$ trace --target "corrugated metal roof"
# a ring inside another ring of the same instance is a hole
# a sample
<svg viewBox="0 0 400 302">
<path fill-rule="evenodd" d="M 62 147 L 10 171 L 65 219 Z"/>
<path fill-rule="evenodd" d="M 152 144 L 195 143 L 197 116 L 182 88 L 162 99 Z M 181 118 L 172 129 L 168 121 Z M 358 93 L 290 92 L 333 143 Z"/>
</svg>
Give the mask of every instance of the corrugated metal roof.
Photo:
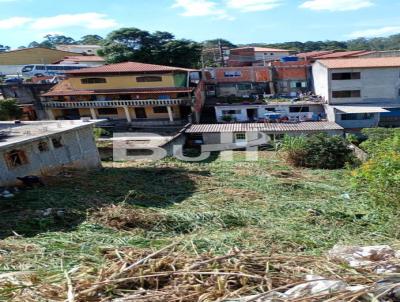
<svg viewBox="0 0 400 302">
<path fill-rule="evenodd" d="M 340 59 L 322 60 L 318 60 L 317 62 L 327 67 L 332 69 L 355 68 L 369 68 L 396 67 L 400 67 L 400 57 L 382 57 L 380 58 L 356 58 Z"/>
<path fill-rule="evenodd" d="M 381 107 L 375 107 L 355 106 L 334 106 L 334 108 L 344 113 L 352 114 L 355 113 L 382 113 L 389 112 L 388 110 L 384 109 Z"/>
<path fill-rule="evenodd" d="M 193 125 L 186 130 L 186 133 L 211 133 L 234 132 L 265 132 L 276 133 L 299 132 L 313 132 L 333 130 L 344 130 L 344 128 L 337 124 L 333 122 L 302 122 L 298 123 L 246 123 L 224 124 L 197 124 Z"/>
<path fill-rule="evenodd" d="M 120 63 L 101 66 L 99 67 L 87 68 L 76 70 L 69 71 L 68 74 L 96 74 L 96 73 L 100 74 L 105 73 L 130 73 L 153 72 L 161 72 L 184 71 L 193 71 L 190 69 L 159 65 L 149 64 L 134 62 L 123 62 L 125 63 Z"/>
</svg>

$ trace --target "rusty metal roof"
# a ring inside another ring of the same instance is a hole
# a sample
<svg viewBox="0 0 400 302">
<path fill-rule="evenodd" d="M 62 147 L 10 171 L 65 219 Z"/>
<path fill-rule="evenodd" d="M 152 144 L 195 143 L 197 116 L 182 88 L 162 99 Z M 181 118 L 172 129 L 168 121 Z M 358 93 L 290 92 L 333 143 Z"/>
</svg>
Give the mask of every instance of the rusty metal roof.
<svg viewBox="0 0 400 302">
<path fill-rule="evenodd" d="M 344 130 L 344 128 L 337 124 L 333 122 L 301 122 L 297 123 L 243 123 L 221 124 L 196 124 L 189 127 L 186 131 L 186 133 L 210 133 L 233 132 L 264 132 L 277 133 L 300 132 L 317 132 L 333 130 Z"/>
</svg>

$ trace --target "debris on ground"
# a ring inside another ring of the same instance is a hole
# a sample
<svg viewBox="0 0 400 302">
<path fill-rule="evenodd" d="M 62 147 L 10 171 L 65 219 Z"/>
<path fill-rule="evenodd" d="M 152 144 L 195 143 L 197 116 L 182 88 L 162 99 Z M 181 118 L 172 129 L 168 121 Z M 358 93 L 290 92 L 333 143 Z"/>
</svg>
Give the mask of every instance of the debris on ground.
<svg viewBox="0 0 400 302">
<path fill-rule="evenodd" d="M 355 268 L 369 268 L 373 270 L 377 273 L 400 273 L 400 261 L 396 251 L 389 246 L 385 245 L 379 246 L 369 246 L 365 247 L 351 246 L 342 246 L 338 245 L 329 251 L 328 255 L 331 260 L 344 263 Z"/>
<path fill-rule="evenodd" d="M 160 302 L 170 302 L 175 301 L 188 302 L 199 301 L 203 302 L 220 301 L 229 302 L 326 301 L 373 301 L 378 302 L 399 301 L 400 293 L 400 277 L 390 276 L 386 277 L 377 273 L 372 266 L 364 266 L 360 269 L 342 265 L 340 261 L 332 260 L 332 255 L 343 254 L 344 249 L 334 248 L 335 253 L 330 253 L 330 258 L 325 257 L 290 255 L 265 255 L 254 252 L 246 252 L 235 249 L 225 255 L 216 255 L 209 253 L 192 256 L 182 252 L 183 248 L 176 243 L 155 251 L 130 248 L 104 250 L 104 263 L 101 269 L 95 271 L 89 263 L 80 263 L 60 277 L 53 272 L 48 272 L 48 276 L 37 277 L 34 272 L 25 272 L 9 274 L 0 274 L 0 288 L 4 288 L 10 300 L 17 301 L 67 301 Z M 360 248 L 347 251 L 363 251 L 365 255 L 378 255 L 377 262 L 386 259 L 388 253 L 393 256 L 392 250 L 387 247 L 375 248 L 370 247 Z M 59 283 L 53 280 L 64 280 Z"/>
</svg>

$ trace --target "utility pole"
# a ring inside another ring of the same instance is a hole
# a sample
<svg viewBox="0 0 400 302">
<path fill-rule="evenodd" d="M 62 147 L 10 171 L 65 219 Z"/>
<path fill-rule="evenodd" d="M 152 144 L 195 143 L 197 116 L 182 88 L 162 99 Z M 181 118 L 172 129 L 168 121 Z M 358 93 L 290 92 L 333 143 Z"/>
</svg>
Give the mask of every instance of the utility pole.
<svg viewBox="0 0 400 302">
<path fill-rule="evenodd" d="M 218 45 L 220 56 L 221 63 L 221 67 L 225 67 L 225 63 L 223 49 L 222 44 L 220 38 L 218 41 Z"/>
</svg>

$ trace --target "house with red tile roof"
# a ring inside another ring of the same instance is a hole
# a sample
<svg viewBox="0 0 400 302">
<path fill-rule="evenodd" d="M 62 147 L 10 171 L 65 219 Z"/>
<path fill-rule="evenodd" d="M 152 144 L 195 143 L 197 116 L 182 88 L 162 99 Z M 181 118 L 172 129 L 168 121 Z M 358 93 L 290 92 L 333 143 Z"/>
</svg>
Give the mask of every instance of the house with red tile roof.
<svg viewBox="0 0 400 302">
<path fill-rule="evenodd" d="M 48 92 L 41 95 L 44 99 L 43 105 L 46 110 L 49 119 L 78 119 L 84 117 L 95 119 L 107 119 L 124 122 L 134 125 L 179 125 L 187 122 L 188 117 L 192 115 L 192 107 L 196 109 L 198 115 L 204 101 L 202 91 L 198 91 L 200 76 L 198 71 L 190 69 L 134 62 L 120 63 L 69 71 L 65 79 Z"/>
<path fill-rule="evenodd" d="M 386 126 L 393 126 L 400 125 L 400 57 L 381 57 L 379 58 L 361 58 L 327 59 L 317 60 L 313 65 L 313 80 L 316 94 L 321 96 L 326 102 L 325 108 L 329 120 L 335 122 L 348 129 L 358 129 L 370 127 L 375 127 L 379 125 Z"/>
</svg>

